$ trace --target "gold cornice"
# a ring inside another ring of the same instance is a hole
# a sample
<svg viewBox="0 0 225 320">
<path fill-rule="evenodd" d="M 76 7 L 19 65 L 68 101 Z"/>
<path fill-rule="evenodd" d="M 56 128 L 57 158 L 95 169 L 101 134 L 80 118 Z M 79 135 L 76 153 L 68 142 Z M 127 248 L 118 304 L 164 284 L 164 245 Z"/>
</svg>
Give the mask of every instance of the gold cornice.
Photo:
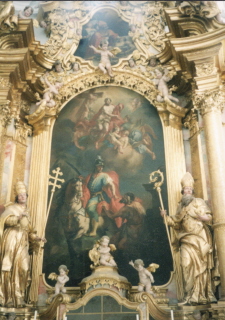
<svg viewBox="0 0 225 320">
<path fill-rule="evenodd" d="M 192 51 L 204 48 L 210 47 L 217 44 L 222 42 L 224 40 L 225 36 L 225 28 L 221 28 L 221 29 L 214 30 L 210 32 L 208 32 L 204 34 L 193 36 L 182 38 L 170 38 L 170 42 L 172 45 L 176 50 L 176 52 L 179 52 Z"/>
<path fill-rule="evenodd" d="M 165 14 L 170 31 L 174 36 L 178 38 L 183 37 L 189 37 L 194 34 L 203 34 L 216 29 L 224 27 L 223 24 L 217 21 L 216 16 L 219 12 L 219 9 L 214 7 L 215 8 L 199 3 L 197 7 L 189 5 L 189 10 L 188 7 L 188 2 L 192 1 L 186 1 L 186 8 L 179 6 L 171 8 L 165 8 Z"/>
</svg>

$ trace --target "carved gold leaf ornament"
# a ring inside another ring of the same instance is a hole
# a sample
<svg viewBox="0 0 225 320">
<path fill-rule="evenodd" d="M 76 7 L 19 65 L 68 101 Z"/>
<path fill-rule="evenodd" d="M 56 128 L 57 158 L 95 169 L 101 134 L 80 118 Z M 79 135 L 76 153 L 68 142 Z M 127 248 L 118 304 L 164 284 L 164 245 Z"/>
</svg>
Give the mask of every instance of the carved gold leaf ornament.
<svg viewBox="0 0 225 320">
<path fill-rule="evenodd" d="M 214 65 L 214 63 L 202 63 L 204 64 L 196 65 L 196 70 L 197 76 L 205 76 L 215 74 L 217 73 L 217 69 Z"/>
<path fill-rule="evenodd" d="M 15 14 L 14 16 L 15 11 L 14 4 L 13 6 L 13 1 L 0 1 L 0 35 L 1 33 L 1 32 L 10 31 L 12 31 L 16 29 L 18 24 L 18 18 Z"/>
<path fill-rule="evenodd" d="M 3 103 L 0 102 L 0 121 L 4 127 L 7 127 L 11 122 L 13 118 L 13 116 L 12 111 L 10 105 L 9 107 L 10 101 L 8 100 Z"/>
</svg>

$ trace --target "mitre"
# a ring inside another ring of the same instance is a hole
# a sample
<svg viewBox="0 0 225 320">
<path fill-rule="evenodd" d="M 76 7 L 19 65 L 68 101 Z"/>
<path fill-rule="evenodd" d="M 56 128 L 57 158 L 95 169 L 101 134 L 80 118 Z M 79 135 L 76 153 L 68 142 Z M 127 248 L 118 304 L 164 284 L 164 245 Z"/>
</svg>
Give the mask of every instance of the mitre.
<svg viewBox="0 0 225 320">
<path fill-rule="evenodd" d="M 18 195 L 22 193 L 27 193 L 26 187 L 24 183 L 21 181 L 17 181 L 17 183 L 15 185 L 15 191 L 16 195 Z"/>
<path fill-rule="evenodd" d="M 194 180 L 192 176 L 189 172 L 186 172 L 182 179 L 181 178 L 181 183 L 182 189 L 186 187 L 189 187 L 194 188 Z"/>
</svg>

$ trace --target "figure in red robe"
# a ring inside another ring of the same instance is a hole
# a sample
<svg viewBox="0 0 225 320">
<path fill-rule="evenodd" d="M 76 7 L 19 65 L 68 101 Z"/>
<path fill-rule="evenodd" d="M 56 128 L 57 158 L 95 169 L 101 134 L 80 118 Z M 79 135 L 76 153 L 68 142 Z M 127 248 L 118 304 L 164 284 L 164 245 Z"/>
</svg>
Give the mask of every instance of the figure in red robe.
<svg viewBox="0 0 225 320">
<path fill-rule="evenodd" d="M 91 230 L 89 234 L 91 236 L 96 236 L 97 231 L 99 224 L 99 215 L 101 215 L 103 209 L 115 213 L 124 206 L 118 201 L 122 198 L 119 192 L 119 181 L 117 173 L 113 171 L 105 173 L 106 172 L 102 172 L 104 167 L 104 162 L 99 155 L 95 162 L 95 168 L 93 173 L 87 176 L 83 185 L 83 205 L 87 212 L 90 218 L 91 222 Z M 115 220 L 117 227 L 120 227 L 122 223 L 122 218 L 118 216 Z"/>
</svg>

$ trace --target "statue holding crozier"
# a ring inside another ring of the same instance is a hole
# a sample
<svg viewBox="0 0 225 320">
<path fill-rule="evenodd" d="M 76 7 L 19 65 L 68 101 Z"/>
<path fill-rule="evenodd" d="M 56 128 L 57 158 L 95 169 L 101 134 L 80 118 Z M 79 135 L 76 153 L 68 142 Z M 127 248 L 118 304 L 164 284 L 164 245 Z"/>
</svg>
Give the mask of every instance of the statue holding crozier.
<svg viewBox="0 0 225 320">
<path fill-rule="evenodd" d="M 38 249 L 40 240 L 46 241 L 38 237 L 35 230 L 31 225 L 29 211 L 27 207 L 27 194 L 24 182 L 18 181 L 15 186 L 16 197 L 14 204 L 8 206 L 2 214 L 0 218 L 0 264 L 0 305 L 6 307 L 15 307 L 17 308 L 25 306 L 25 302 L 26 291 L 30 281 L 30 257 L 29 253 Z"/>
<path fill-rule="evenodd" d="M 212 216 L 209 208 L 203 199 L 197 198 L 194 197 L 193 192 L 194 180 L 190 173 L 187 172 L 181 180 L 182 192 L 181 190 L 182 196 L 175 215 L 168 216 L 165 210 L 161 210 L 161 214 L 166 221 L 167 225 L 172 227 L 174 229 L 179 245 L 180 256 L 183 279 L 184 295 L 184 300 L 181 304 L 189 304 L 193 305 L 198 304 L 205 304 L 215 302 L 217 302 L 212 290 L 211 271 L 213 267 L 213 256 L 212 237 L 208 227 L 212 222 Z"/>
</svg>

